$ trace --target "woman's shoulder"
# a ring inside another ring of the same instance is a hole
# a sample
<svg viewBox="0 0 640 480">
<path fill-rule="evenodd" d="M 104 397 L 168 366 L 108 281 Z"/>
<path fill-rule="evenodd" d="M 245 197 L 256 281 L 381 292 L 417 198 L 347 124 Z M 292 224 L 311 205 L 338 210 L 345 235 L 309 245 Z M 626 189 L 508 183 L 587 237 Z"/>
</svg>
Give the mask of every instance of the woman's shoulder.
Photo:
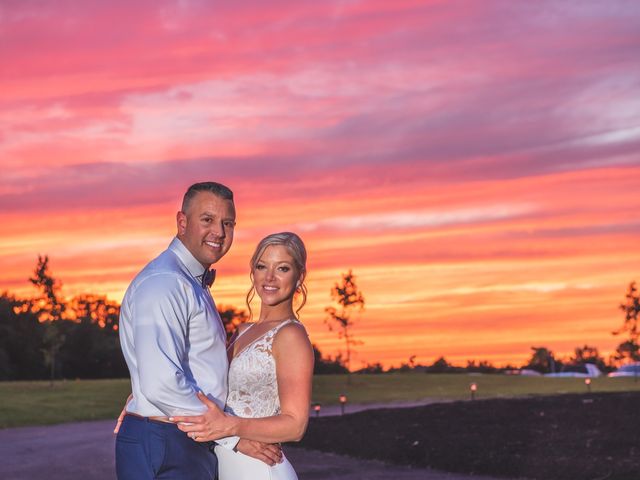
<svg viewBox="0 0 640 480">
<path fill-rule="evenodd" d="M 305 327 L 300 321 L 293 319 L 292 320 L 286 321 L 281 324 L 275 334 L 274 341 L 274 345 L 279 344 L 295 342 L 300 342 L 309 343 L 309 338 Z"/>
<path fill-rule="evenodd" d="M 272 346 L 272 352 L 278 368 L 282 361 L 286 365 L 312 365 L 314 357 L 313 348 L 305 327 L 300 321 L 291 321 L 281 327 L 274 339 Z"/>
</svg>

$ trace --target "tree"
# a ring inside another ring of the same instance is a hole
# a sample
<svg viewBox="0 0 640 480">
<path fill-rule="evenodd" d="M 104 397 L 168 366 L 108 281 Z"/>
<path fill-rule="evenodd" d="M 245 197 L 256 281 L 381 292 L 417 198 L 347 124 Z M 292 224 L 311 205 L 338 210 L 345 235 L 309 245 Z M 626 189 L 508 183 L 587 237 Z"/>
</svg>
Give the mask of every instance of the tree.
<svg viewBox="0 0 640 480">
<path fill-rule="evenodd" d="M 640 361 L 640 347 L 636 341 L 631 340 L 627 340 L 619 344 L 615 352 L 611 357 L 614 364 L 624 363 L 636 361 Z"/>
<path fill-rule="evenodd" d="M 34 272 L 34 277 L 29 278 L 30 282 L 42 291 L 42 295 L 37 301 L 35 305 L 35 310 L 38 316 L 39 320 L 45 324 L 45 328 L 43 338 L 43 351 L 45 364 L 50 367 L 50 380 L 52 385 L 55 377 L 56 367 L 56 359 L 58 352 L 64 341 L 64 335 L 60 332 L 59 327 L 56 322 L 60 321 L 67 307 L 60 297 L 60 293 L 61 283 L 50 274 L 48 265 L 49 259 L 46 255 L 43 257 L 38 255 L 38 263 Z"/>
<path fill-rule="evenodd" d="M 607 368 L 603 357 L 601 357 L 597 348 L 597 347 L 586 345 L 582 347 L 576 347 L 574 351 L 574 356 L 570 358 L 569 362 L 573 365 L 577 366 L 586 364 L 588 363 L 596 365 L 600 370 L 606 370 Z"/>
<path fill-rule="evenodd" d="M 67 307 L 60 297 L 61 283 L 52 276 L 49 271 L 49 259 L 46 255 L 43 257 L 39 255 L 37 264 L 33 277 L 28 280 L 42 291 L 42 296 L 36 299 L 35 308 L 41 322 L 60 320 Z"/>
<path fill-rule="evenodd" d="M 128 376 L 128 370 L 121 352 L 118 333 L 118 321 L 120 305 L 103 295 L 87 294 L 82 294 L 73 298 L 69 303 L 67 309 L 68 316 L 74 320 L 61 321 L 59 325 L 64 334 L 65 340 L 60 349 L 59 356 L 62 367 L 61 373 L 64 378 L 103 378 L 124 377 Z"/>
<path fill-rule="evenodd" d="M 33 277 L 29 279 L 41 292 L 34 298 L 20 299 L 5 292 L 0 295 L 0 380 L 26 380 L 48 378 L 52 380 L 56 378 L 104 378 L 127 377 L 128 370 L 120 349 L 118 330 L 118 320 L 120 305 L 103 295 L 89 294 L 78 295 L 68 302 L 61 296 L 61 284 L 51 274 L 49 268 L 49 258 L 40 256 Z"/>
<path fill-rule="evenodd" d="M 498 371 L 498 368 L 486 360 L 482 360 L 478 361 L 474 360 L 467 360 L 467 364 L 465 368 L 466 372 L 483 373 L 494 373 Z"/>
<path fill-rule="evenodd" d="M 401 362 L 400 366 L 396 368 L 390 368 L 389 371 L 392 372 L 409 372 L 415 369 L 416 365 L 416 364 L 415 360 L 417 356 L 415 355 L 411 355 L 406 363 L 405 362 Z"/>
<path fill-rule="evenodd" d="M 556 370 L 556 366 L 557 362 L 552 351 L 545 347 L 530 347 L 533 351 L 531 358 L 525 367 L 543 373 L 554 373 Z"/>
<path fill-rule="evenodd" d="M 363 367 L 355 372 L 359 374 L 380 374 L 384 373 L 384 368 L 380 362 L 370 363 L 364 362 Z M 390 371 L 395 371 L 394 369 L 390 369 Z"/>
<path fill-rule="evenodd" d="M 340 354 L 333 358 L 329 356 L 328 357 L 324 357 L 318 347 L 314 344 L 312 345 L 314 356 L 314 374 L 339 374 L 348 373 Z"/>
<path fill-rule="evenodd" d="M 44 327 L 38 320 L 37 316 L 32 310 L 31 301 L 17 298 L 4 291 L 0 296 L 0 380 L 31 380 L 46 377 L 47 371 L 44 365 L 42 347 L 42 336 Z"/>
<path fill-rule="evenodd" d="M 619 305 L 619 309 L 624 312 L 625 319 L 622 328 L 612 332 L 613 335 L 628 333 L 628 339 L 622 342 L 616 349 L 616 353 L 613 357 L 617 362 L 636 361 L 640 360 L 640 346 L 638 342 L 640 335 L 640 330 L 638 322 L 638 316 L 640 313 L 640 294 L 636 286 L 636 282 L 632 281 L 629 285 L 624 302 Z"/>
<path fill-rule="evenodd" d="M 217 309 L 226 331 L 228 341 L 235 332 L 239 325 L 248 321 L 249 319 L 248 315 L 245 310 L 230 306 L 219 305 Z"/>
<path fill-rule="evenodd" d="M 440 357 L 434 361 L 431 365 L 427 367 L 426 371 L 429 373 L 444 373 L 450 371 L 454 368 L 444 357 Z"/>
<path fill-rule="evenodd" d="M 346 352 L 345 363 L 348 370 L 350 371 L 350 366 L 352 347 L 363 343 L 355 340 L 351 329 L 355 323 L 352 317 L 353 313 L 364 310 L 365 301 L 364 297 L 358 288 L 355 280 L 355 276 L 350 269 L 347 274 L 342 274 L 342 281 L 335 284 L 331 291 L 331 298 L 338 303 L 339 307 L 328 307 L 324 309 L 328 316 L 325 321 L 330 331 L 337 327 L 339 338 L 344 338 L 345 342 Z"/>
<path fill-rule="evenodd" d="M 84 323 L 96 324 L 101 328 L 106 328 L 117 331 L 120 311 L 120 305 L 116 302 L 108 299 L 106 295 L 86 294 L 80 294 L 71 299 L 67 308 L 73 312 L 75 320 Z"/>
</svg>

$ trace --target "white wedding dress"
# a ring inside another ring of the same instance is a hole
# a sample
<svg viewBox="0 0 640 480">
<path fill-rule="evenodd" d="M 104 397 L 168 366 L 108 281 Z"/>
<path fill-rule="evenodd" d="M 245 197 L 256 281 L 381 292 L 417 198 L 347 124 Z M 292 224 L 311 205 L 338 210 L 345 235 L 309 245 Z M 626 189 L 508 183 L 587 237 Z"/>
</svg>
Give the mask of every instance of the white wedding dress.
<svg viewBox="0 0 640 480">
<path fill-rule="evenodd" d="M 273 340 L 280 328 L 297 320 L 288 320 L 281 323 L 243 348 L 231 361 L 228 375 L 229 391 L 225 411 L 237 416 L 247 418 L 258 418 L 279 415 L 280 405 L 276 375 L 275 361 L 272 354 Z M 297 480 L 297 476 L 291 464 L 284 456 L 281 463 L 271 467 L 261 461 L 221 446 L 216 446 L 215 450 L 218 460 L 219 480 Z M 248 327 L 236 339 L 236 340 L 252 328 Z"/>
</svg>

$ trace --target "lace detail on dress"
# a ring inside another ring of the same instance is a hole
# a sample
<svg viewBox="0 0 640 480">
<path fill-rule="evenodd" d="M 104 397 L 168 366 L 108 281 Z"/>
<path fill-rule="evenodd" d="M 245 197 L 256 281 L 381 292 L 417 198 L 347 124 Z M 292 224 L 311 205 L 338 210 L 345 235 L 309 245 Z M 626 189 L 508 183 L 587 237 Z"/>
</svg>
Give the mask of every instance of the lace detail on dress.
<svg viewBox="0 0 640 480">
<path fill-rule="evenodd" d="M 282 327 L 297 320 L 288 320 L 281 323 L 248 345 L 233 358 L 230 365 L 228 378 L 229 390 L 225 411 L 231 413 L 236 416 L 248 418 L 258 418 L 276 415 L 280 413 L 280 405 L 276 375 L 275 361 L 272 354 L 272 346 L 274 337 Z"/>
</svg>

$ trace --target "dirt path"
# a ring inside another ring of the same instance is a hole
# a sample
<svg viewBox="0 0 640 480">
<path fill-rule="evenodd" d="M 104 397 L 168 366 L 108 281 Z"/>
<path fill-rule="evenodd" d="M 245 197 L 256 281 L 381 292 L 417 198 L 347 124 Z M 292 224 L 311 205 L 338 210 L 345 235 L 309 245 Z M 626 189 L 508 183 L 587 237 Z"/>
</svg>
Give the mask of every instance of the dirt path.
<svg viewBox="0 0 640 480">
<path fill-rule="evenodd" d="M 115 478 L 114 461 L 114 438 L 112 432 L 114 421 L 102 421 L 75 423 L 45 427 L 25 427 L 0 430 L 0 478 L 4 480 L 83 480 L 89 478 L 93 480 L 110 480 Z M 286 452 L 296 469 L 301 480 L 363 480 L 493 480 L 488 477 L 468 476 L 444 473 L 421 469 L 412 469 L 388 465 L 380 462 L 359 460 L 343 456 L 289 447 Z"/>
</svg>

